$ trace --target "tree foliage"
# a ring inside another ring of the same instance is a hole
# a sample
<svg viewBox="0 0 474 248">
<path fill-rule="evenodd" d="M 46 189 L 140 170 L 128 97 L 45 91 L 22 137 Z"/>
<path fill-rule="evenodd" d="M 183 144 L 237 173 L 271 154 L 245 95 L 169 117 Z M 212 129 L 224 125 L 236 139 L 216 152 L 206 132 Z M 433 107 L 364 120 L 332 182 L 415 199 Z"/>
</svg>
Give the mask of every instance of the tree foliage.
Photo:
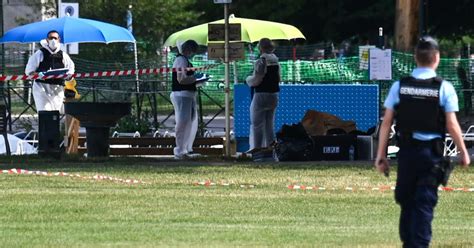
<svg viewBox="0 0 474 248">
<path fill-rule="evenodd" d="M 369 41 L 374 44 L 380 26 L 384 28 L 384 33 L 393 37 L 395 18 L 395 0 L 360 0 L 356 1 L 338 0 L 300 0 L 296 1 L 278 0 L 233 0 L 229 11 L 239 17 L 261 19 L 286 23 L 298 27 L 306 37 L 308 43 L 314 43 L 322 41 L 332 41 L 339 42 L 347 39 L 354 38 L 361 42 Z M 426 5 L 425 9 L 427 33 L 444 38 L 457 39 L 464 36 L 474 34 L 474 19 L 472 15 L 474 8 L 474 1 L 468 0 L 447 1 L 443 0 L 422 0 Z M 197 0 L 193 8 L 200 10 L 199 23 L 210 21 L 223 18 L 222 6 L 214 4 L 211 0 Z"/>
<path fill-rule="evenodd" d="M 426 22 L 428 33 L 443 37 L 457 39 L 464 36 L 474 35 L 474 18 L 471 16 L 474 11 L 474 1 L 470 0 L 458 0 L 454 1 L 434 0 L 425 0 L 427 4 L 426 9 Z"/>
<path fill-rule="evenodd" d="M 139 50 L 142 56 L 146 56 L 155 53 L 156 49 L 160 48 L 167 34 L 186 27 L 197 17 L 197 11 L 191 9 L 190 6 L 195 0 L 144 0 L 137 1 L 125 0 L 79 0 L 81 17 L 88 18 L 111 23 L 121 26 L 126 26 L 126 12 L 130 5 L 132 5 L 133 23 L 133 33 L 138 42 Z"/>
<path fill-rule="evenodd" d="M 259 19 L 286 23 L 298 27 L 307 38 L 307 43 L 315 43 L 325 41 L 340 42 L 346 40 L 356 43 L 363 43 L 368 42 L 375 44 L 379 27 L 383 27 L 385 35 L 393 37 L 395 18 L 395 0 L 360 0 L 356 1 L 336 0 L 299 0 L 295 1 L 279 0 L 234 0 L 230 5 L 230 12 L 239 17 Z M 223 18 L 223 4 L 214 4 L 212 0 L 141 0 L 137 1 L 127 0 L 76 0 L 80 5 L 80 17 L 95 19 L 125 26 L 125 17 L 128 5 L 132 4 L 134 34 L 138 41 L 141 57 L 155 53 L 167 37 L 174 32 L 199 24 Z M 425 13 L 427 32 L 440 38 L 457 39 L 474 34 L 474 19 L 470 16 L 474 8 L 474 1 L 468 0 L 445 1 L 441 0 L 423 0 L 426 4 Z"/>
<path fill-rule="evenodd" d="M 332 0 L 300 0 L 296 1 L 278 0 L 267 1 L 238 0 L 231 4 L 230 12 L 239 17 L 261 19 L 272 21 L 281 22 L 293 25 L 300 29 L 306 37 L 309 43 L 332 40 L 333 41 L 341 41 L 353 37 L 360 37 L 364 39 L 372 39 L 377 35 L 379 27 L 384 27 L 387 32 L 393 32 L 394 18 L 394 11 L 395 5 L 393 0 L 362 0 L 354 1 Z M 200 17 L 201 23 L 223 18 L 223 13 L 222 6 L 214 4 L 208 0 L 196 0 L 195 9 L 204 9 Z"/>
</svg>

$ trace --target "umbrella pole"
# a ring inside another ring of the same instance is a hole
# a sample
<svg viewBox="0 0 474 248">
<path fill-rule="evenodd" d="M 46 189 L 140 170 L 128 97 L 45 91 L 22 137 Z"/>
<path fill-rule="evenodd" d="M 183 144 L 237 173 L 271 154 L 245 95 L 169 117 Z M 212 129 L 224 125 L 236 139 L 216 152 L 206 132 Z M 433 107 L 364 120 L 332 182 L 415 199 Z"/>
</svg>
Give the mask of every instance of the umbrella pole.
<svg viewBox="0 0 474 248">
<path fill-rule="evenodd" d="M 237 84 L 238 82 L 237 67 L 236 61 L 233 61 L 233 72 L 234 84 Z"/>
<path fill-rule="evenodd" d="M 292 42 L 293 44 L 292 51 L 293 67 L 293 84 L 297 83 L 296 82 L 296 46 L 294 41 Z"/>
<path fill-rule="evenodd" d="M 140 96 L 140 87 L 138 71 L 138 59 L 137 50 L 137 46 L 136 42 L 133 43 L 134 47 L 134 51 L 135 69 L 136 89 L 136 95 L 137 113 L 137 120 L 140 120 L 141 115 Z"/>
<path fill-rule="evenodd" d="M 228 30 L 229 26 L 228 11 L 228 3 L 225 3 L 224 6 L 225 31 L 225 39 L 224 48 L 225 54 L 224 58 L 225 68 L 225 156 L 230 158 L 230 97 L 229 76 L 229 51 L 228 53 L 229 45 L 229 37 Z"/>
</svg>

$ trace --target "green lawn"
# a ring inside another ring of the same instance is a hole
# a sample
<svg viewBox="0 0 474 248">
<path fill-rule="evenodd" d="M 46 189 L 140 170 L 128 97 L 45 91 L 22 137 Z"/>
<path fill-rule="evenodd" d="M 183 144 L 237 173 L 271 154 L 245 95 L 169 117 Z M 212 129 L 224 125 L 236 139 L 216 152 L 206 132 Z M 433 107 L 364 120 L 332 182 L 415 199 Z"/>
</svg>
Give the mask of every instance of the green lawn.
<svg viewBox="0 0 474 248">
<path fill-rule="evenodd" d="M 368 163 L 353 165 L 325 162 L 260 164 L 245 162 L 216 162 L 198 161 L 194 162 L 154 161 L 139 159 L 116 159 L 108 161 L 75 162 L 69 161 L 55 162 L 31 160 L 2 163 L 1 169 L 19 168 L 55 172 L 59 171 L 79 173 L 84 176 L 102 175 L 143 180 L 149 184 L 131 185 L 109 181 L 97 181 L 85 179 L 54 176 L 12 175 L 0 174 L 0 247 L 144 247 L 167 246 L 195 246 L 202 247 L 253 246 L 374 247 L 399 247 L 398 230 L 398 206 L 394 203 L 392 190 L 386 192 L 363 190 L 352 192 L 343 189 L 346 187 L 371 187 L 394 184 L 394 172 L 390 179 L 378 175 Z M 441 192 L 434 225 L 433 247 L 474 247 L 474 192 Z M 450 186 L 474 188 L 474 169 L 464 170 L 456 168 Z M 326 186 L 326 191 L 288 190 L 287 185 L 292 184 L 309 185 Z M 193 186 L 194 181 L 230 182 L 230 186 Z M 255 185 L 255 188 L 242 188 L 240 185 Z"/>
</svg>

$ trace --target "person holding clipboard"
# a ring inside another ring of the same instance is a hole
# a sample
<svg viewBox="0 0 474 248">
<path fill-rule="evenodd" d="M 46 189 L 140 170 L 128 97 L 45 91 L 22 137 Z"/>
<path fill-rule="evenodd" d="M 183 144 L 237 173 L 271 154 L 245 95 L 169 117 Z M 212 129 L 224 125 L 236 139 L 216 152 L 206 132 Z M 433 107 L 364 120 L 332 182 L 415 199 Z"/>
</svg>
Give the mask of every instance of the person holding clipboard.
<svg viewBox="0 0 474 248">
<path fill-rule="evenodd" d="M 67 74 L 71 76 L 74 74 L 75 66 L 68 54 L 61 50 L 60 45 L 60 37 L 58 32 L 54 30 L 48 32 L 46 39 L 39 41 L 42 48 L 35 52 L 29 59 L 25 69 L 25 74 L 28 75 L 38 74 L 40 78 L 34 80 L 32 90 L 36 108 L 37 111 L 50 111 L 57 110 L 63 113 L 64 89 L 64 79 L 42 79 L 42 76 Z"/>
<path fill-rule="evenodd" d="M 197 102 L 196 98 L 197 94 L 197 87 L 209 79 L 207 75 L 196 73 L 192 70 L 188 71 L 182 69 L 193 67 L 193 66 L 190 60 L 197 51 L 199 45 L 193 40 L 187 40 L 180 46 L 178 46 L 179 51 L 173 63 L 173 69 L 180 69 L 172 72 L 172 91 L 170 96 L 175 112 L 175 129 L 176 145 L 173 151 L 175 159 L 184 159 L 197 157 L 201 155 L 193 152 L 193 145 L 196 135 L 198 127 L 197 110 Z"/>
</svg>

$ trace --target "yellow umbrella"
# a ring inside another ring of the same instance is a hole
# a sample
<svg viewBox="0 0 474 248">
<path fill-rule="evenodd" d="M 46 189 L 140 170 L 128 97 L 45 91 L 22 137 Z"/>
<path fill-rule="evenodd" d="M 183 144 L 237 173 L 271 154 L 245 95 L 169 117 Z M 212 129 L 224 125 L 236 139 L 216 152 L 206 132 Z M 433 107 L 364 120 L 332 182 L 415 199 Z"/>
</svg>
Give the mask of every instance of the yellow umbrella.
<svg viewBox="0 0 474 248">
<path fill-rule="evenodd" d="M 299 29 L 291 25 L 269 21 L 241 18 L 237 18 L 232 15 L 229 18 L 229 24 L 240 23 L 241 25 L 241 33 L 242 41 L 251 43 L 259 41 L 262 38 L 268 38 L 274 40 L 306 39 Z M 178 43 L 182 43 L 187 40 L 192 39 L 201 45 L 208 45 L 208 23 L 203 24 L 188 28 L 175 33 L 169 36 L 163 46 L 176 46 Z M 224 24 L 224 19 L 214 21 L 209 24 Z"/>
</svg>

